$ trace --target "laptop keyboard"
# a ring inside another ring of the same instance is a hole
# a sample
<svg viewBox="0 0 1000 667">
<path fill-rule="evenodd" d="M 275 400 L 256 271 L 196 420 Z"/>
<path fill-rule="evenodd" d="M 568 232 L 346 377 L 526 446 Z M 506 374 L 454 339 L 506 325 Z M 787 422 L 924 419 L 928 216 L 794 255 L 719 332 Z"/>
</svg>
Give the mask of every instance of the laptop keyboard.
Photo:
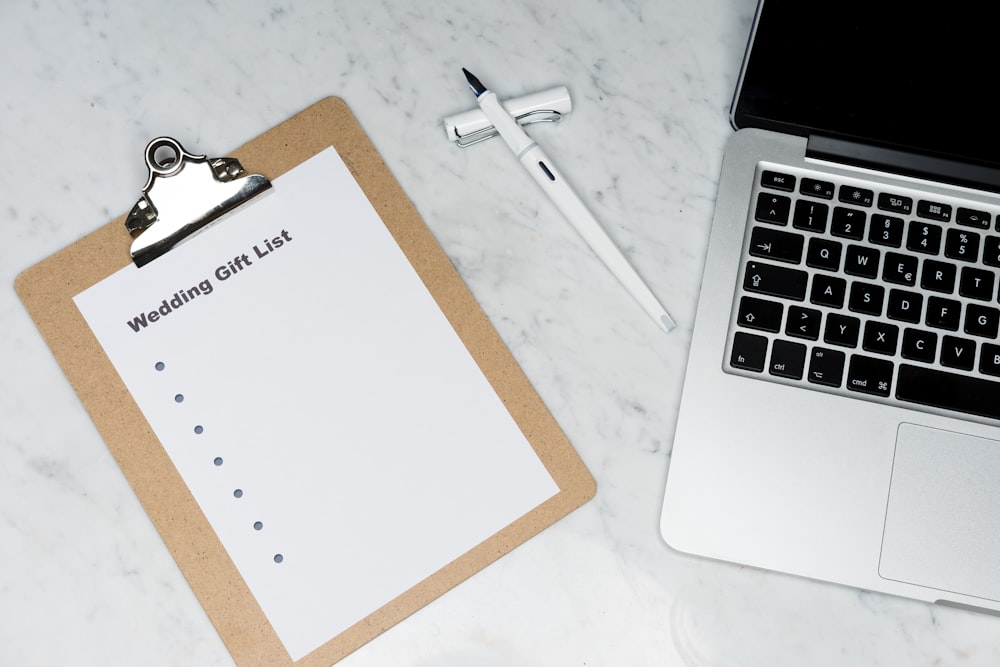
<svg viewBox="0 0 1000 667">
<path fill-rule="evenodd" d="M 868 400 L 1000 419 L 1000 299 L 1000 209 L 949 197 L 931 196 L 909 188 L 889 190 L 869 183 L 762 163 L 756 171 L 754 192 L 728 340 L 727 368 L 730 372 Z"/>
</svg>

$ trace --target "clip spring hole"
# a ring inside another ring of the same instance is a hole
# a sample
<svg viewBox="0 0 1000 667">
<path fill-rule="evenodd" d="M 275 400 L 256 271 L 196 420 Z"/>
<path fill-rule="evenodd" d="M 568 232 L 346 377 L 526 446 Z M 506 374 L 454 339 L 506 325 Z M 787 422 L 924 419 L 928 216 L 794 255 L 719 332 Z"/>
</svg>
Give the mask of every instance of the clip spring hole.
<svg viewBox="0 0 1000 667">
<path fill-rule="evenodd" d="M 163 175 L 169 175 L 175 172 L 181 167 L 184 151 L 178 142 L 166 136 L 149 144 L 146 154 L 146 162 L 150 171 Z"/>
</svg>

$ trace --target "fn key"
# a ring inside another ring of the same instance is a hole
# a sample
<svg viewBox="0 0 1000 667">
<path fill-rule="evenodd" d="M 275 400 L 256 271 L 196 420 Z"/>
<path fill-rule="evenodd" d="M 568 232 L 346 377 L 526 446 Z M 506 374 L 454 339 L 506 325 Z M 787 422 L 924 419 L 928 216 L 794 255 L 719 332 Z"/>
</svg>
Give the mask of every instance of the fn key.
<svg viewBox="0 0 1000 667">
<path fill-rule="evenodd" d="M 763 372 L 768 342 L 766 337 L 741 332 L 737 332 L 734 336 L 730 360 L 730 364 L 736 368 L 758 372 Z"/>
</svg>

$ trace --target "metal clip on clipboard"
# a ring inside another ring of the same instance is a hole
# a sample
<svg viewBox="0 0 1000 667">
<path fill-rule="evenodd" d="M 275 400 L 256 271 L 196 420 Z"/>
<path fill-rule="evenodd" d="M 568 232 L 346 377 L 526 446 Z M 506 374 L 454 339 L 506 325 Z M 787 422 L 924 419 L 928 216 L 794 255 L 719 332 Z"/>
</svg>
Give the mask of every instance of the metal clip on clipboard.
<svg viewBox="0 0 1000 667">
<path fill-rule="evenodd" d="M 550 89 L 503 101 L 502 105 L 521 125 L 525 125 L 542 122 L 556 122 L 573 109 L 568 89 L 564 86 L 558 86 Z M 443 120 L 448 138 L 459 146 L 465 148 L 498 135 L 479 107 L 471 110 L 447 117 Z"/>
<path fill-rule="evenodd" d="M 259 174 L 247 174 L 235 158 L 214 158 L 188 153 L 174 138 L 160 137 L 150 141 L 145 150 L 145 158 L 149 173 L 142 195 L 126 218 L 125 226 L 134 239 L 130 251 L 134 264 L 141 267 L 167 252 L 178 244 L 232 213 L 239 207 L 271 189 L 271 181 Z"/>
</svg>

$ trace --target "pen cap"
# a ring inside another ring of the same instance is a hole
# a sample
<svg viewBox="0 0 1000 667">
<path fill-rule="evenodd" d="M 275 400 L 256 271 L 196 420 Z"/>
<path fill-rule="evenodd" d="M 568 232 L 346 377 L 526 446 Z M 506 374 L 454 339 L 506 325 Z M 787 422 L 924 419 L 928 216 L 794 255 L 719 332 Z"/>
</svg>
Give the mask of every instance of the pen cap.
<svg viewBox="0 0 1000 667">
<path fill-rule="evenodd" d="M 560 116 L 570 112 L 572 107 L 569 91 L 565 86 L 558 86 L 549 89 L 501 101 L 502 106 L 523 125 L 540 120 L 557 120 Z M 443 121 L 449 140 L 458 142 L 491 128 L 491 124 L 480 108 L 475 109 L 445 117 Z M 543 112 L 555 112 L 549 117 L 542 117 Z"/>
</svg>

